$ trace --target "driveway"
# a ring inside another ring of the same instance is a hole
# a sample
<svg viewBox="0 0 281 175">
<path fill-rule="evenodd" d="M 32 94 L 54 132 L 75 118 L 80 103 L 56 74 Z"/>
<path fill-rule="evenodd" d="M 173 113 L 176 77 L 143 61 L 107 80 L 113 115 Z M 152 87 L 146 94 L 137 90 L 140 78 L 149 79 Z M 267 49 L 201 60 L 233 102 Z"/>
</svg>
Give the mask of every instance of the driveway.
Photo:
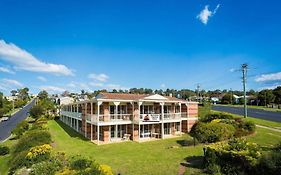
<svg viewBox="0 0 281 175">
<path fill-rule="evenodd" d="M 35 100 L 33 100 L 33 101 L 24 107 L 19 111 L 10 117 L 10 119 L 6 121 L 0 122 L 0 142 L 1 142 L 8 138 L 11 134 L 11 132 L 16 126 L 19 122 L 27 118 L 29 110 L 35 103 Z"/>
<path fill-rule="evenodd" d="M 262 119 L 277 122 L 281 122 L 281 112 L 266 111 L 261 109 L 247 108 L 248 110 L 248 116 L 250 117 Z M 244 111 L 243 107 L 233 107 L 229 106 L 213 105 L 212 108 L 212 110 L 220 111 L 225 112 L 231 113 L 233 114 L 244 115 Z"/>
</svg>

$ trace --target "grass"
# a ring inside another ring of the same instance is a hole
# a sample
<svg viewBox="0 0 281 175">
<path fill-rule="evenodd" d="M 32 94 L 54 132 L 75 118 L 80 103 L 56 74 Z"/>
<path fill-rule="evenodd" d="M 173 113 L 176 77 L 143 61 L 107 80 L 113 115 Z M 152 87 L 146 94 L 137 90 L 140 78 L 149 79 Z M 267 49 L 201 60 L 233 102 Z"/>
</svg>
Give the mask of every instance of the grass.
<svg viewBox="0 0 281 175">
<path fill-rule="evenodd" d="M 63 151 L 70 155 L 74 155 L 78 154 L 92 158 L 102 164 L 106 164 L 111 166 L 115 174 L 121 173 L 122 174 L 178 174 L 180 163 L 184 162 L 193 156 L 198 156 L 198 158 L 203 155 L 203 145 L 195 146 L 180 146 L 182 140 L 188 140 L 192 143 L 192 140 L 187 134 L 179 138 L 168 139 L 159 141 L 155 141 L 143 143 L 130 142 L 111 144 L 99 146 L 95 145 L 89 141 L 81 138 L 81 136 L 73 130 L 59 121 L 49 121 L 49 127 L 54 141 L 54 149 L 57 151 Z M 197 175 L 201 170 L 195 167 L 193 168 L 189 168 L 188 171 Z M 176 148 L 171 148 L 172 146 L 176 146 Z"/>
</svg>

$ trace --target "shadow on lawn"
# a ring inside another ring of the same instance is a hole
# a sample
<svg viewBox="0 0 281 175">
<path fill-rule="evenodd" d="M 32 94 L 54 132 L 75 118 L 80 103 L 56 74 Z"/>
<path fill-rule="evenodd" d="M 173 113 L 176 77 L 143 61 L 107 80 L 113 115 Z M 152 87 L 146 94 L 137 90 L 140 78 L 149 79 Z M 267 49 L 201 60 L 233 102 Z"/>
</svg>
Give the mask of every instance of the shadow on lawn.
<svg viewBox="0 0 281 175">
<path fill-rule="evenodd" d="M 197 141 L 184 139 L 183 140 L 179 140 L 175 141 L 178 142 L 176 143 L 182 146 L 195 146 L 199 143 L 195 142 Z"/>
<path fill-rule="evenodd" d="M 182 166 L 194 168 L 203 170 L 204 169 L 203 165 L 203 161 L 204 157 L 202 156 L 189 156 L 191 157 L 186 157 L 184 160 L 187 162 L 181 163 Z"/>
<path fill-rule="evenodd" d="M 59 120 L 55 120 L 66 133 L 71 137 L 79 138 L 83 140 L 88 140 L 88 139 L 84 137 L 79 133 L 74 130 L 70 127 L 65 124 L 61 121 Z"/>
</svg>

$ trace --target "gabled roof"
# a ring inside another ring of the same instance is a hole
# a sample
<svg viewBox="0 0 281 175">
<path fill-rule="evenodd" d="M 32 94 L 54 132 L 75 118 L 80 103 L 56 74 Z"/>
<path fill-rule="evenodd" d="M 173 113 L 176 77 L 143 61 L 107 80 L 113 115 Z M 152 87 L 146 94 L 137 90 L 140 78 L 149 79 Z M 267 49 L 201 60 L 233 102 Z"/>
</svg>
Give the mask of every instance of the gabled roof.
<svg viewBox="0 0 281 175">
<path fill-rule="evenodd" d="M 137 101 L 148 100 L 165 101 L 169 101 L 184 102 L 188 102 L 185 100 L 176 98 L 176 97 L 167 96 L 163 96 L 158 94 L 133 94 L 117 93 L 113 93 L 101 92 L 103 93 L 99 93 L 96 97 L 97 101 L 99 99 L 103 99 L 120 100 Z"/>
</svg>

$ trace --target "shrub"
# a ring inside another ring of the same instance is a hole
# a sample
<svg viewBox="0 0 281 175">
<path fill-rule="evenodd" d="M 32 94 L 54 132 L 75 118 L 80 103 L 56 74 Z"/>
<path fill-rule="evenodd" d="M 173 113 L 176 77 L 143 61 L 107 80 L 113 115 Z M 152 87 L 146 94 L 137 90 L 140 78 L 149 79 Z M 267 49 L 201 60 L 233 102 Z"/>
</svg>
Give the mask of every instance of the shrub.
<svg viewBox="0 0 281 175">
<path fill-rule="evenodd" d="M 56 175 L 75 175 L 78 173 L 76 171 L 71 169 L 67 167 L 65 168 L 61 171 L 56 173 Z"/>
<path fill-rule="evenodd" d="M 1 146 L 0 144 L 0 153 L 1 157 L 3 155 L 9 154 L 10 151 L 9 147 L 5 146 Z"/>
<path fill-rule="evenodd" d="M 196 138 L 199 142 L 206 142 L 211 143 L 228 139 L 233 137 L 235 130 L 235 128 L 231 125 L 223 123 L 207 123 L 197 122 L 191 129 L 190 134 L 191 136 Z"/>
<path fill-rule="evenodd" d="M 95 163 L 95 161 L 89 160 L 89 159 L 78 156 L 79 157 L 73 157 L 73 159 L 70 164 L 70 168 L 75 170 L 79 173 L 76 174 L 83 175 L 87 175 L 98 174 L 96 175 L 102 174 L 100 168 L 99 164 Z"/>
<path fill-rule="evenodd" d="M 111 167 L 107 165 L 100 165 L 100 168 L 99 168 L 101 172 L 101 174 L 106 175 L 113 175 Z"/>
<path fill-rule="evenodd" d="M 71 168 L 77 170 L 82 170 L 87 168 L 90 167 L 91 163 L 92 165 L 92 161 L 88 159 L 84 158 L 80 158 L 81 157 L 77 158 L 74 158 L 70 165 Z"/>
<path fill-rule="evenodd" d="M 30 131 L 28 131 L 25 135 L 21 137 L 16 145 L 15 145 L 13 153 L 19 153 L 19 152 L 28 150 L 32 147 L 40 145 L 45 144 L 51 143 L 51 136 L 49 132 L 48 131 L 32 130 Z"/>
<path fill-rule="evenodd" d="M 281 170 L 281 152 L 277 152 L 279 151 L 275 152 L 271 152 L 264 155 L 262 157 L 260 160 L 259 164 L 257 169 L 260 174 L 261 174 L 273 175 L 280 174 Z"/>
<path fill-rule="evenodd" d="M 34 105 L 30 110 L 30 116 L 35 119 L 37 119 L 41 117 L 44 113 L 44 109 L 43 106 L 39 105 Z"/>
<path fill-rule="evenodd" d="M 61 164 L 62 163 L 51 160 L 47 160 L 49 161 L 45 161 L 35 164 L 31 167 L 32 169 L 31 173 L 28 175 L 44 175 L 48 174 L 49 175 L 54 175 L 55 173 L 61 169 Z"/>
<path fill-rule="evenodd" d="M 13 173 L 17 170 L 15 169 L 18 169 L 22 167 L 27 166 L 29 165 L 29 161 L 26 158 L 27 152 L 29 151 L 22 151 L 24 152 L 20 152 L 16 154 L 15 154 L 10 163 L 9 175 L 10 174 L 15 174 Z"/>
<path fill-rule="evenodd" d="M 237 139 L 233 139 L 226 143 L 218 143 L 208 146 L 206 150 L 205 157 L 205 166 L 208 170 L 211 173 L 234 174 L 248 174 L 255 171 L 259 159 L 261 155 L 259 148 L 256 143 L 250 143 L 243 140 Z"/>
<path fill-rule="evenodd" d="M 16 128 L 12 130 L 12 135 L 13 133 L 16 137 L 14 138 L 20 138 L 20 135 L 21 137 L 24 133 L 25 132 L 28 130 L 29 126 L 28 122 L 25 120 L 21 121 L 21 122 L 17 124 Z"/>
<path fill-rule="evenodd" d="M 215 119 L 234 119 L 234 117 L 232 115 L 223 113 L 210 113 L 205 116 L 205 117 L 201 119 L 201 121 L 206 122 L 210 122 Z"/>
<path fill-rule="evenodd" d="M 48 144 L 44 144 L 44 145 L 32 147 L 29 151 L 26 156 L 27 159 L 33 163 L 33 162 L 35 163 L 36 162 L 40 162 L 46 160 L 50 158 L 51 149 L 52 149 L 51 145 Z"/>
</svg>

